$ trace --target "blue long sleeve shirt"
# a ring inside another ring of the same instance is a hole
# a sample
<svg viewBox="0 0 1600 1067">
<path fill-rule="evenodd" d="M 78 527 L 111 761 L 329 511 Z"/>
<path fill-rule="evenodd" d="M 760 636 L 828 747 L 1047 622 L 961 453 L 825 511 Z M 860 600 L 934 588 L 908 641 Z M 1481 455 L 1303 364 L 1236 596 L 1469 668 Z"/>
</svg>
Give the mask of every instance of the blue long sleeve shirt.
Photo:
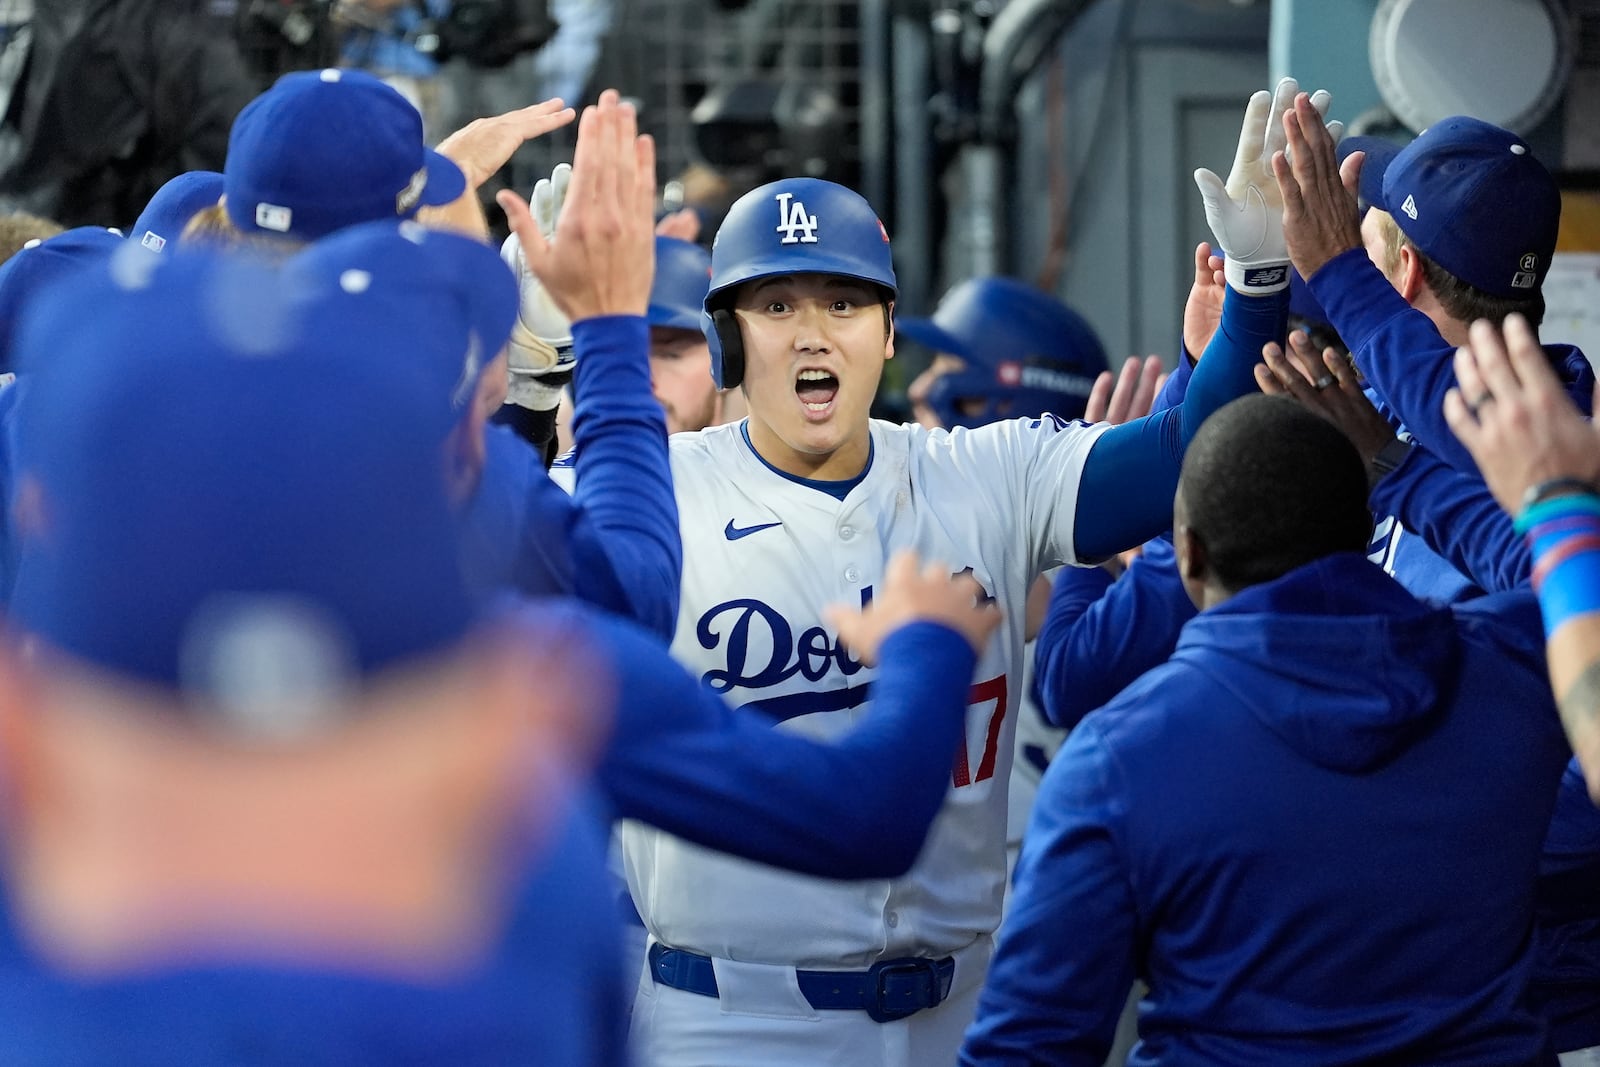
<svg viewBox="0 0 1600 1067">
<path fill-rule="evenodd" d="M 579 479 L 571 498 L 551 481 L 534 451 L 504 427 L 489 427 L 484 474 L 463 515 L 464 567 L 475 589 L 486 597 L 509 588 L 528 596 L 571 595 L 634 620 L 666 640 L 674 632 L 681 581 L 682 551 L 667 450 L 665 416 L 651 393 L 646 322 L 641 317 L 619 316 L 583 320 L 573 325 L 578 393 L 574 424 Z"/>
<path fill-rule="evenodd" d="M 1470 454 L 1450 431 L 1441 411 L 1445 394 L 1455 385 L 1453 362 L 1455 347 L 1446 342 L 1428 316 L 1411 307 L 1374 265 L 1362 247 L 1345 251 L 1318 270 L 1307 283 L 1350 351 L 1361 372 L 1414 438 L 1450 465 L 1468 474 L 1477 470 Z M 1574 401 L 1587 413 L 1596 379 L 1582 353 L 1571 345 L 1545 345 L 1545 351 Z"/>
<path fill-rule="evenodd" d="M 951 761 L 964 734 L 967 693 L 977 657 L 970 644 L 949 627 L 923 622 L 903 626 L 883 643 L 877 677 L 871 687 L 872 713 L 850 733 L 829 743 L 773 728 L 764 718 L 738 714 L 673 660 L 660 642 L 631 623 L 570 601 L 541 601 L 527 608 L 530 627 L 581 633 L 591 645 L 616 701 L 614 730 L 596 776 L 617 817 L 637 819 L 704 846 L 763 863 L 819 876 L 851 879 L 895 877 L 910 869 L 948 790 Z"/>
<path fill-rule="evenodd" d="M 1526 583 L 1531 573 L 1531 558 L 1524 539 L 1515 533 L 1511 520 L 1500 507 L 1480 477 L 1458 471 L 1421 446 L 1413 447 L 1399 466 L 1379 481 L 1370 498 L 1374 512 L 1396 516 L 1406 529 L 1420 537 L 1427 547 L 1486 592 L 1507 591 Z"/>
<path fill-rule="evenodd" d="M 1366 1063 L 1511 1064 L 1549 1063 L 1544 1023 L 1522 1004 L 1531 971 L 1535 880 L 1567 749 L 1543 672 L 1538 606 L 1524 593 L 1444 609 L 1423 605 L 1357 554 L 1340 554 L 1242 592 L 1187 624 L 1174 657 L 1080 724 L 1046 773 L 1018 867 L 1013 902 L 961 1061 L 973 1065 L 1045 1064 L 1099 1066 L 1108 1050 L 1126 991 L 1135 974 L 1149 983 L 1131 1066 Z"/>
<path fill-rule="evenodd" d="M 1220 326 L 1189 379 L 1180 405 L 1108 429 L 1096 440 L 1086 460 L 1078 492 L 1074 550 L 1080 559 L 1102 559 L 1141 543 L 1170 526 L 1172 503 L 1186 446 L 1208 416 L 1227 402 L 1255 391 L 1253 368 L 1265 343 L 1284 340 L 1288 313 L 1288 291 L 1264 296 L 1246 296 L 1230 289 L 1225 296 Z"/>
<path fill-rule="evenodd" d="M 1146 670 L 1164 661 L 1176 642 L 1178 630 L 1196 611 L 1179 582 L 1170 541 L 1149 540 L 1144 554 L 1113 584 L 1100 569 L 1065 569 L 1057 576 L 1049 609 L 1035 646 L 1033 698 L 1047 723 L 1070 728 L 1087 713 L 1107 701 Z M 1082 549 L 1084 524 L 1127 508 L 1148 530 L 1168 527 L 1184 447 L 1207 416 L 1228 401 L 1256 390 L 1252 371 L 1267 341 L 1283 342 L 1287 319 L 1287 296 L 1247 297 L 1230 290 L 1226 293 L 1221 322 L 1198 366 L 1184 351 L 1147 417 L 1108 430 L 1091 450 L 1079 496 L 1079 542 Z M 1108 496 L 1117 499 L 1117 508 L 1098 506 Z M 1097 526 L 1089 536 L 1096 538 L 1113 536 Z"/>
<path fill-rule="evenodd" d="M 1179 579 L 1173 545 L 1160 537 L 1146 543 L 1142 553 L 1114 583 L 1102 569 L 1065 568 L 1057 576 L 1047 614 L 1036 639 L 1033 682 L 1035 703 L 1049 724 L 1071 729 L 1088 713 L 1104 705 L 1144 673 L 1164 662 L 1176 646 L 1181 629 L 1197 612 Z"/>
</svg>

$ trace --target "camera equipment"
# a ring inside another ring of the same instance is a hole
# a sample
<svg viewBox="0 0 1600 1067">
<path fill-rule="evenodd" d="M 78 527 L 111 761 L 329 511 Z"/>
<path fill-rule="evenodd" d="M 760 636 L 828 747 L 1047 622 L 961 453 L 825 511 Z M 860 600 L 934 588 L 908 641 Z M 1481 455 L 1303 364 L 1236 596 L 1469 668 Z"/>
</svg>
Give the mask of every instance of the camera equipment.
<svg viewBox="0 0 1600 1067">
<path fill-rule="evenodd" d="M 427 21 L 419 29 L 416 39 L 418 50 L 441 61 L 460 57 L 473 67 L 502 68 L 519 55 L 539 49 L 556 34 L 559 25 L 550 14 L 548 0 L 454 0 L 444 17 Z"/>
</svg>

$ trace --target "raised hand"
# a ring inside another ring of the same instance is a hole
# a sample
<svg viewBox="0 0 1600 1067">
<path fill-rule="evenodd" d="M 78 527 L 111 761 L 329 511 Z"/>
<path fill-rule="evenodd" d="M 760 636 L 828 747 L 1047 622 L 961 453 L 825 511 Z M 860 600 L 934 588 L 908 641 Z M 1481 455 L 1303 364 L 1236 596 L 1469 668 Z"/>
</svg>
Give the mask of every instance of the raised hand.
<svg viewBox="0 0 1600 1067">
<path fill-rule="evenodd" d="M 1263 348 L 1264 363 L 1255 366 L 1255 377 L 1262 392 L 1269 394 L 1289 394 L 1307 408 L 1334 423 L 1354 443 L 1368 469 L 1385 446 L 1396 439 L 1395 431 L 1366 396 L 1349 357 L 1333 347 L 1326 348 L 1318 355 L 1306 332 L 1298 330 L 1289 335 L 1290 354 L 1274 342 Z"/>
<path fill-rule="evenodd" d="M 569 322 L 607 315 L 645 315 L 654 270 L 655 151 L 651 137 L 638 135 L 635 111 L 613 90 L 605 91 L 596 106 L 586 108 L 580 122 L 570 181 L 550 238 L 543 233 L 528 204 L 508 190 L 496 196 L 529 267 Z"/>
<path fill-rule="evenodd" d="M 947 564 L 935 561 L 922 566 L 915 552 L 901 549 L 889 561 L 884 582 L 869 605 L 858 610 L 842 606 L 827 608 L 826 619 L 855 656 L 866 664 L 876 664 L 881 646 L 890 634 L 910 623 L 921 621 L 939 623 L 957 630 L 980 654 L 1001 618 L 995 604 L 983 602 L 983 587 L 969 574 L 952 574 Z"/>
<path fill-rule="evenodd" d="M 520 374 L 544 376 L 572 371 L 575 363 L 570 322 L 528 265 L 519 237 L 512 232 L 502 245 L 501 255 L 517 276 L 521 296 L 518 316 L 510 339 L 509 368 L 514 384 Z M 540 179 L 535 185 L 530 202 L 531 215 L 546 241 L 553 238 L 556 220 L 570 184 L 572 169 L 570 164 L 563 163 L 556 166 L 549 178 Z M 544 390 L 533 394 L 541 403 L 522 405 L 547 409 L 550 398 Z M 558 382 L 545 383 L 557 387 L 566 383 L 565 377 Z"/>
<path fill-rule="evenodd" d="M 1084 419 L 1089 422 L 1106 422 L 1117 425 L 1148 415 L 1164 378 L 1162 360 L 1157 354 L 1142 358 L 1131 356 L 1126 360 L 1120 372 L 1114 376 L 1111 371 L 1104 371 L 1097 377 L 1087 402 Z"/>
<path fill-rule="evenodd" d="M 1293 78 L 1282 79 L 1274 92 L 1260 91 L 1253 95 L 1247 105 L 1233 166 L 1226 183 L 1209 169 L 1197 169 L 1193 175 L 1202 195 L 1207 221 L 1226 256 L 1224 271 L 1228 286 L 1245 293 L 1259 295 L 1287 288 L 1289 256 L 1283 234 L 1283 201 L 1274 176 L 1272 160 L 1285 149 L 1284 115 L 1293 109 L 1300 88 Z M 1321 89 L 1311 99 L 1313 107 L 1325 114 L 1332 97 Z"/>
<path fill-rule="evenodd" d="M 1195 249 L 1195 275 L 1183 312 L 1182 337 L 1185 350 L 1196 362 L 1200 359 L 1220 324 L 1226 284 L 1222 257 L 1215 255 L 1209 244 L 1201 243 Z"/>
<path fill-rule="evenodd" d="M 1359 172 L 1366 153 L 1353 151 L 1341 168 L 1335 151 L 1340 130 L 1324 123 L 1325 108 L 1318 109 L 1313 100 L 1300 93 L 1281 119 L 1288 150 L 1275 154 L 1271 162 L 1282 203 L 1282 230 L 1290 258 L 1302 277 L 1308 280 L 1329 261 L 1348 249 L 1362 247 L 1357 193 Z"/>
<path fill-rule="evenodd" d="M 501 169 L 522 144 L 568 124 L 576 117 L 575 112 L 557 97 L 527 107 L 475 120 L 447 137 L 435 149 L 457 164 L 465 175 L 469 191 L 475 190 Z"/>
<path fill-rule="evenodd" d="M 664 215 L 657 223 L 655 229 L 656 235 L 671 237 L 690 242 L 696 241 L 700 234 L 702 226 L 699 214 L 693 208 L 682 208 Z"/>
</svg>

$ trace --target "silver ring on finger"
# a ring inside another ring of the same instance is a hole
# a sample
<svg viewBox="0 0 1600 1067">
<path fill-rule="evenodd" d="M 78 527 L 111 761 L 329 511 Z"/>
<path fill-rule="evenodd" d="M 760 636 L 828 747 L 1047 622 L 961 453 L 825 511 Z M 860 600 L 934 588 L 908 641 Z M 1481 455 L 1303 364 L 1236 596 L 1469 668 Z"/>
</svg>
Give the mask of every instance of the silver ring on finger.
<svg viewBox="0 0 1600 1067">
<path fill-rule="evenodd" d="M 1313 388 L 1317 391 L 1322 391 L 1334 384 L 1336 379 L 1331 375 L 1325 374 L 1317 379 L 1313 384 Z"/>
</svg>

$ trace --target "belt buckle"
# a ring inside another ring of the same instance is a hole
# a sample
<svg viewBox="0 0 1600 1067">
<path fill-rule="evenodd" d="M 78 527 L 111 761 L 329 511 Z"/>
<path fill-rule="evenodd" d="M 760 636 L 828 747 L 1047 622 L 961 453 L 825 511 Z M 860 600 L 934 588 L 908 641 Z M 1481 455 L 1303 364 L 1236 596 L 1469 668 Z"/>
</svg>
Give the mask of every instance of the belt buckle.
<svg viewBox="0 0 1600 1067">
<path fill-rule="evenodd" d="M 938 1005 L 944 999 L 948 989 L 942 988 L 936 961 L 918 958 L 901 958 L 881 961 L 872 965 L 867 973 L 873 987 L 873 1002 L 865 1006 L 866 1013 L 873 1021 L 881 1023 L 896 1021 L 910 1016 L 921 1010 Z M 888 982 L 897 978 L 921 978 L 920 989 L 916 990 L 920 995 L 910 998 L 914 1003 L 895 1005 L 889 1003 L 892 995 L 888 988 Z"/>
</svg>

